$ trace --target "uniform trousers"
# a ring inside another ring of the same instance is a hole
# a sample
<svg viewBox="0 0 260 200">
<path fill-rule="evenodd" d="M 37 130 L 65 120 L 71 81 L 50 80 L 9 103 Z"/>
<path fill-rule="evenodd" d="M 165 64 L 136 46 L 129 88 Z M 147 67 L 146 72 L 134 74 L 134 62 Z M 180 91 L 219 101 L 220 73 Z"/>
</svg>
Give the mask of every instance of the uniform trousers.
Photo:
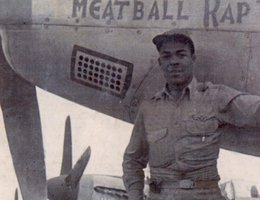
<svg viewBox="0 0 260 200">
<path fill-rule="evenodd" d="M 149 195 L 148 200 L 225 200 L 225 199 L 221 194 L 220 189 L 217 187 L 213 187 L 215 188 L 205 189 L 196 189 L 198 188 L 190 189 L 170 189 L 162 188 L 160 192 L 161 193 L 156 193 L 150 192 Z"/>
</svg>

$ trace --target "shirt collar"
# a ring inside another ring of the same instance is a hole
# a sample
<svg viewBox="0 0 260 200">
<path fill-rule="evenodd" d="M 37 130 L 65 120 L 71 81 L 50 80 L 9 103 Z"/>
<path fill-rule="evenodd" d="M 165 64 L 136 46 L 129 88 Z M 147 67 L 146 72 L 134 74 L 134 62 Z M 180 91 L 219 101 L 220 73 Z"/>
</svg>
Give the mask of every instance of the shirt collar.
<svg viewBox="0 0 260 200">
<path fill-rule="evenodd" d="M 197 90 L 197 81 L 195 77 L 193 77 L 192 81 L 183 89 L 182 94 L 180 98 L 180 100 L 186 95 L 188 95 L 188 98 L 191 99 L 193 98 L 195 93 Z M 165 98 L 170 99 L 172 99 L 172 94 L 171 96 L 169 89 L 168 90 L 168 85 L 167 82 L 162 92 L 162 94 L 163 94 Z"/>
</svg>

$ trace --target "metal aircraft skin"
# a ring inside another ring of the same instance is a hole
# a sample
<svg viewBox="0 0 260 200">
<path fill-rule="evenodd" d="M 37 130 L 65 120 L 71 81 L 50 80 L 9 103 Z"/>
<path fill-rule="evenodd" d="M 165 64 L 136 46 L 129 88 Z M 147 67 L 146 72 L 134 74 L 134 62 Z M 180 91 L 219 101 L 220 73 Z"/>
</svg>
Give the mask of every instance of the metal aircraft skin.
<svg viewBox="0 0 260 200">
<path fill-rule="evenodd" d="M 0 31 L 2 48 L 0 54 L 0 102 L 12 158 L 22 195 L 24 200 L 47 200 L 47 188 L 41 125 L 35 87 L 36 86 L 77 103 L 110 116 L 132 123 L 142 99 L 150 97 L 164 86 L 164 80 L 157 63 L 158 54 L 151 40 L 155 35 L 171 29 L 184 29 L 194 40 L 196 48 L 197 60 L 195 69 L 197 80 L 224 84 L 249 93 L 260 95 L 260 74 L 259 70 L 260 58 L 258 54 L 260 50 L 260 27 L 259 20 L 260 0 L 195 0 L 191 1 L 179 0 L 170 1 L 166 0 L 54 0 L 20 0 L 2 0 L 0 8 Z M 223 135 L 222 147 L 235 151 L 260 157 L 259 138 L 255 130 L 244 130 L 227 127 L 227 134 Z"/>
<path fill-rule="evenodd" d="M 258 193 L 259 185 L 255 185 L 255 183 L 248 182 L 240 180 L 229 180 L 231 181 L 227 181 L 220 184 L 220 187 L 222 195 L 224 196 L 226 200 L 259 200 L 260 198 L 259 191 Z"/>
</svg>

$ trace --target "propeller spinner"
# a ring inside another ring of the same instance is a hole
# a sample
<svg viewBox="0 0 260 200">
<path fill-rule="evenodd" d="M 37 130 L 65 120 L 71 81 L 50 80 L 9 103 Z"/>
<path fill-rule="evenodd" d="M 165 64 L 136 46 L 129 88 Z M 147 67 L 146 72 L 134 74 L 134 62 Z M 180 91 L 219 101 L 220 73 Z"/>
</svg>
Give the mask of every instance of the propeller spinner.
<svg viewBox="0 0 260 200">
<path fill-rule="evenodd" d="M 81 178 L 90 158 L 91 152 L 91 151 L 90 147 L 87 148 L 72 169 L 72 152 L 71 129 L 71 124 L 70 117 L 67 117 L 66 121 L 65 130 L 64 144 L 63 153 L 63 158 L 61 170 L 61 176 L 53 178 L 49 180 L 48 181 L 48 198 L 51 200 L 77 200 L 79 189 L 79 183 Z"/>
</svg>

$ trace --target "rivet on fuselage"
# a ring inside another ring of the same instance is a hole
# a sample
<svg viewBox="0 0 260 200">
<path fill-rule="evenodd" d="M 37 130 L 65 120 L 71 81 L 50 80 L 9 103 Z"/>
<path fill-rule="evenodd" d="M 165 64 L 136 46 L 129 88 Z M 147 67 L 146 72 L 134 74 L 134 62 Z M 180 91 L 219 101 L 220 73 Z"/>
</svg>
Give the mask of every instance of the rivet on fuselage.
<svg viewBox="0 0 260 200">
<path fill-rule="evenodd" d="M 142 34 L 142 31 L 141 30 L 137 30 L 137 34 L 140 34 L 138 35 Z"/>
<path fill-rule="evenodd" d="M 106 23 L 107 25 L 111 25 L 111 20 L 107 20 Z"/>
</svg>

